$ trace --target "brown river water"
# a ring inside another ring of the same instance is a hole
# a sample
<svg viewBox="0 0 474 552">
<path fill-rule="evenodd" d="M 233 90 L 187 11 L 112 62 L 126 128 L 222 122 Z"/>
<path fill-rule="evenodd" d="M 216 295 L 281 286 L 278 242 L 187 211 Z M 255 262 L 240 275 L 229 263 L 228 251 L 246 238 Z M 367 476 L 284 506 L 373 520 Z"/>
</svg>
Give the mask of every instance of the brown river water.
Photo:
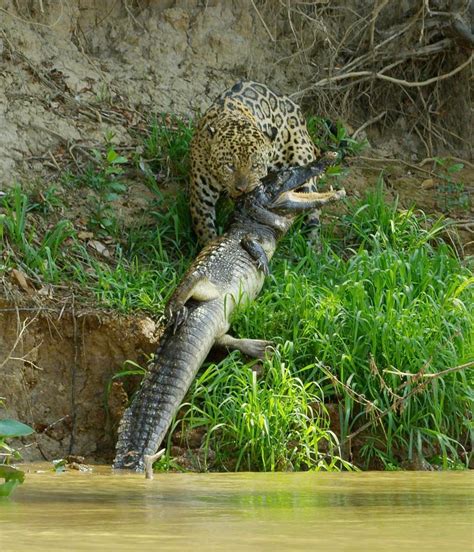
<svg viewBox="0 0 474 552">
<path fill-rule="evenodd" d="M 64 473 L 40 472 L 31 466 L 24 484 L 17 488 L 10 499 L 0 501 L 0 552 L 29 551 L 172 551 L 247 550 L 264 551 L 289 550 L 414 552 L 429 551 L 474 551 L 473 531 L 474 511 L 474 474 L 468 472 L 324 473 L 157 474 L 152 482 L 137 474 L 113 474 L 109 467 L 95 467 L 92 473 L 69 471 Z"/>
</svg>

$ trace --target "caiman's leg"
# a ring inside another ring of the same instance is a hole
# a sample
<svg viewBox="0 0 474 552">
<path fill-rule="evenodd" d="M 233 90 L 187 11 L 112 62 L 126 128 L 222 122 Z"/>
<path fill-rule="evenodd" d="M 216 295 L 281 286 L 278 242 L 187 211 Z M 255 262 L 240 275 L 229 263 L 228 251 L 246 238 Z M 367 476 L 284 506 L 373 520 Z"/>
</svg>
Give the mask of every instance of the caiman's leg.
<svg viewBox="0 0 474 552">
<path fill-rule="evenodd" d="M 212 300 L 218 298 L 220 293 L 216 285 L 211 282 L 207 277 L 198 277 L 194 279 L 191 277 L 185 279 L 186 285 L 182 285 L 178 287 L 167 305 L 166 312 L 167 326 L 173 326 L 173 333 L 186 321 L 188 315 L 188 311 L 186 304 L 188 300 L 193 299 L 200 302 Z"/>
<path fill-rule="evenodd" d="M 277 214 L 257 204 L 249 206 L 248 211 L 249 213 L 255 221 L 264 225 L 268 226 L 276 231 L 280 233 L 284 233 L 288 230 L 291 225 L 291 221 L 290 221 L 285 217 Z"/>
<path fill-rule="evenodd" d="M 256 359 L 264 359 L 269 347 L 270 347 L 274 344 L 270 341 L 251 339 L 238 339 L 228 334 L 225 334 L 217 339 L 214 346 L 225 347 L 231 350 L 238 350 L 244 354 Z"/>
<path fill-rule="evenodd" d="M 270 271 L 268 258 L 263 248 L 260 243 L 251 236 L 247 235 L 241 239 L 240 243 L 243 248 L 252 258 L 255 262 L 258 270 L 260 270 L 265 274 L 263 275 L 268 275 Z"/>
</svg>

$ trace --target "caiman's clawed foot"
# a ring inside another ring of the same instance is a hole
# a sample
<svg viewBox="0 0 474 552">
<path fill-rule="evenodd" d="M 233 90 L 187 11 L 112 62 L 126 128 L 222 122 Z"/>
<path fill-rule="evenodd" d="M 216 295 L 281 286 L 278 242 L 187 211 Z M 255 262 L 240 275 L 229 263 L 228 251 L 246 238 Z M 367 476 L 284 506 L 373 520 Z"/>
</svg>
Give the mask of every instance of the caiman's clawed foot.
<svg viewBox="0 0 474 552">
<path fill-rule="evenodd" d="M 273 342 L 264 340 L 250 339 L 241 339 L 235 338 L 229 334 L 225 334 L 216 340 L 215 345 L 221 347 L 225 347 L 231 350 L 237 350 L 250 357 L 263 360 L 267 355 L 271 353 L 271 347 L 273 346 Z"/>
<path fill-rule="evenodd" d="M 261 270 L 266 277 L 270 272 L 269 267 L 269 263 L 268 258 L 263 248 L 260 243 L 248 235 L 241 239 L 240 243 L 243 248 L 252 258 L 255 262 L 258 270 Z"/>
<path fill-rule="evenodd" d="M 172 327 L 175 334 L 178 329 L 187 319 L 189 312 L 185 304 L 179 308 L 175 310 L 168 309 L 166 315 L 166 328 Z"/>
<path fill-rule="evenodd" d="M 220 294 L 218 287 L 207 278 L 203 276 L 197 271 L 186 278 L 175 291 L 168 303 L 165 314 L 167 328 L 172 327 L 174 334 L 182 324 L 186 322 L 189 312 L 186 303 L 191 299 L 200 302 L 212 300 L 218 297 Z"/>
<path fill-rule="evenodd" d="M 273 345 L 274 345 L 272 341 L 261 340 L 253 339 L 241 339 L 241 347 L 239 350 L 243 353 L 252 358 L 263 360 L 268 356 L 271 355 Z"/>
</svg>

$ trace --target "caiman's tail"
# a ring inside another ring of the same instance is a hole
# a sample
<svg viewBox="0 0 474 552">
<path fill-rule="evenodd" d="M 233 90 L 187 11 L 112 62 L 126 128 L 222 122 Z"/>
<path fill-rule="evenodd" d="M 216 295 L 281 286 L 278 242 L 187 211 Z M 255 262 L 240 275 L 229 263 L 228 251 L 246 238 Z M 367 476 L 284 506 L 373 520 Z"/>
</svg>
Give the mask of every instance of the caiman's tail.
<svg viewBox="0 0 474 552">
<path fill-rule="evenodd" d="M 143 470 L 143 454 L 140 454 L 140 449 L 151 432 L 152 428 L 148 427 L 148 413 L 139 411 L 143 409 L 143 398 L 141 398 L 146 391 L 146 386 L 145 381 L 149 380 L 151 374 L 160 372 L 161 366 L 163 360 L 162 355 L 163 351 L 169 346 L 169 342 L 173 335 L 173 330 L 172 326 L 166 326 L 160 338 L 157 350 L 155 354 L 155 359 L 148 372 L 144 377 L 139 388 L 132 402 L 123 414 L 118 430 L 118 440 L 116 446 L 116 452 L 113 467 L 119 469 L 131 469 L 139 471 Z M 159 400 L 157 396 L 155 400 Z"/>
<path fill-rule="evenodd" d="M 131 404 L 126 410 L 120 423 L 116 454 L 113 464 L 113 468 L 140 471 L 145 469 L 145 456 L 155 454 L 165 435 L 196 374 L 210 350 L 222 324 L 223 314 L 223 307 L 214 301 L 209 301 L 192 309 L 185 323 L 174 334 L 172 327 L 167 328 L 162 335 L 156 355 L 156 359 L 145 376 Z"/>
</svg>

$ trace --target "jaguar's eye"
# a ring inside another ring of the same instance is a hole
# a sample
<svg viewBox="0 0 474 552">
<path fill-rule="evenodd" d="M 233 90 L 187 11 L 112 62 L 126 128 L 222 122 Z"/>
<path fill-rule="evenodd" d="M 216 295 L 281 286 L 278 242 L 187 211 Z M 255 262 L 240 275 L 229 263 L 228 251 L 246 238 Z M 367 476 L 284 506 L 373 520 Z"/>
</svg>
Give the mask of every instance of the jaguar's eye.
<svg viewBox="0 0 474 552">
<path fill-rule="evenodd" d="M 232 164 L 226 164 L 225 167 L 229 173 L 230 171 L 231 173 L 235 171 L 235 166 Z"/>
</svg>

